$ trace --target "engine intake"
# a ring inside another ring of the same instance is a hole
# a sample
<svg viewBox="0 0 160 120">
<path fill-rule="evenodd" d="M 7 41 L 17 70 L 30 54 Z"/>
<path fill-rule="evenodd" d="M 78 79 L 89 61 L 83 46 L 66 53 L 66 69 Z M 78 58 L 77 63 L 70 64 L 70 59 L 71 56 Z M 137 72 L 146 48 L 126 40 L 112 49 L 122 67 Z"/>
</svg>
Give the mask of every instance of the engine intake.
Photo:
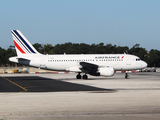
<svg viewBox="0 0 160 120">
<path fill-rule="evenodd" d="M 103 67 L 100 67 L 99 66 L 98 71 L 102 77 L 103 76 L 109 77 L 114 75 L 114 71 L 113 67 L 107 66 Z"/>
</svg>

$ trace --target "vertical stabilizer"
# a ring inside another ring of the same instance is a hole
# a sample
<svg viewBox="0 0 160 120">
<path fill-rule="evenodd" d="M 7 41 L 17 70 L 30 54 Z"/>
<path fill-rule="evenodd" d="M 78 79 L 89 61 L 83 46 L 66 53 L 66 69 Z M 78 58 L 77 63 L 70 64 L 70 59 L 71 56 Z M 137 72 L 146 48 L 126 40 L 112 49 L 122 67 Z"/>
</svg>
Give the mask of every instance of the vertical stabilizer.
<svg viewBox="0 0 160 120">
<path fill-rule="evenodd" d="M 16 50 L 18 56 L 20 56 L 28 54 L 40 54 L 32 45 L 22 33 L 18 30 L 11 30 L 11 32 L 13 39 Z"/>
</svg>

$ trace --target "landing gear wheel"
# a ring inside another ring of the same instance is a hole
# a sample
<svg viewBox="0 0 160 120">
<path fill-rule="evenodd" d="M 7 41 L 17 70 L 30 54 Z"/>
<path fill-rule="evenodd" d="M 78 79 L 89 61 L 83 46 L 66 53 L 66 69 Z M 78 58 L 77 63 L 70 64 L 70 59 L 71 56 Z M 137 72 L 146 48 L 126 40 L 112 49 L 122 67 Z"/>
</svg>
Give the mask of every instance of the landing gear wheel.
<svg viewBox="0 0 160 120">
<path fill-rule="evenodd" d="M 77 79 L 81 79 L 81 75 L 78 74 L 76 77 Z"/>
<path fill-rule="evenodd" d="M 127 72 L 125 75 L 126 80 L 127 79 L 131 78 L 130 77 Z"/>
<path fill-rule="evenodd" d="M 88 76 L 87 75 L 83 75 L 83 79 L 88 79 Z"/>
</svg>

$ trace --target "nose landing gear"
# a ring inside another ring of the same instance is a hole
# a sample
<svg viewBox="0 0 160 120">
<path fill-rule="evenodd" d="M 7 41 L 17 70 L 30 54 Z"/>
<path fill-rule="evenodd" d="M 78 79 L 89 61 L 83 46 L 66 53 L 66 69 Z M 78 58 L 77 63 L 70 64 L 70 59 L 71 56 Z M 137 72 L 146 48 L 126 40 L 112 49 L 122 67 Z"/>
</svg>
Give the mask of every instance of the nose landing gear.
<svg viewBox="0 0 160 120">
<path fill-rule="evenodd" d="M 125 79 L 129 79 L 130 77 L 126 71 L 125 75 Z"/>
</svg>

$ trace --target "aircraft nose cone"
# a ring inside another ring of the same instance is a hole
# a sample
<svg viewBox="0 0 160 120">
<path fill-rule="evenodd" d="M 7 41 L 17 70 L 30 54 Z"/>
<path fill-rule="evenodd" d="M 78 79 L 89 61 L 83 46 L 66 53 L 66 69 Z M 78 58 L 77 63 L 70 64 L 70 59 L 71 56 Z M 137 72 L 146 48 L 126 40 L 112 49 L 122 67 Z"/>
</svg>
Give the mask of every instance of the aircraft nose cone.
<svg viewBox="0 0 160 120">
<path fill-rule="evenodd" d="M 148 66 L 148 64 L 147 63 L 143 61 L 142 65 L 144 68 Z"/>
</svg>

